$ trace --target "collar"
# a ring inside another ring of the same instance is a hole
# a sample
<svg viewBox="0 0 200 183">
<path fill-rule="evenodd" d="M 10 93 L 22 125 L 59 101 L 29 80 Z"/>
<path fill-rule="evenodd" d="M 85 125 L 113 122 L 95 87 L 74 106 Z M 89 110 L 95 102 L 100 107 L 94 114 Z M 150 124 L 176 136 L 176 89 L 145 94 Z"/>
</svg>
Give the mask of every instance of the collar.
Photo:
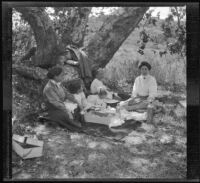
<svg viewBox="0 0 200 183">
<path fill-rule="evenodd" d="M 149 74 L 145 76 L 141 75 L 141 78 L 145 80 L 145 79 L 149 78 Z"/>
</svg>

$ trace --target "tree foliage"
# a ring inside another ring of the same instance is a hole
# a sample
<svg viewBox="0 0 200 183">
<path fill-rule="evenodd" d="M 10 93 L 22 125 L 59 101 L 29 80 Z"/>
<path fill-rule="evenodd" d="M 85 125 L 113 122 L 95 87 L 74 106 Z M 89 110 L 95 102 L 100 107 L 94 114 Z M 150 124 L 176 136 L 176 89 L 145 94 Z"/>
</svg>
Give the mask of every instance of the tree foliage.
<svg viewBox="0 0 200 183">
<path fill-rule="evenodd" d="M 156 17 L 152 17 L 153 9 L 149 11 L 144 15 L 143 19 L 139 25 L 140 29 L 141 27 L 140 37 L 138 41 L 139 47 L 138 52 L 142 55 L 144 54 L 144 50 L 146 46 L 146 44 L 150 41 L 157 43 L 158 42 L 158 38 L 152 35 L 150 35 L 146 29 L 147 25 L 151 25 L 153 26 L 160 25 L 162 32 L 163 30 L 163 35 L 165 39 L 166 44 L 166 48 L 167 49 L 163 50 L 163 53 L 178 54 L 182 56 L 185 56 L 186 52 L 186 31 L 185 18 L 186 12 L 185 7 L 170 7 L 170 12 L 168 16 L 164 21 L 160 20 L 160 15 L 158 11 L 157 15 L 157 19 Z M 159 54 L 162 56 L 162 53 Z"/>
</svg>

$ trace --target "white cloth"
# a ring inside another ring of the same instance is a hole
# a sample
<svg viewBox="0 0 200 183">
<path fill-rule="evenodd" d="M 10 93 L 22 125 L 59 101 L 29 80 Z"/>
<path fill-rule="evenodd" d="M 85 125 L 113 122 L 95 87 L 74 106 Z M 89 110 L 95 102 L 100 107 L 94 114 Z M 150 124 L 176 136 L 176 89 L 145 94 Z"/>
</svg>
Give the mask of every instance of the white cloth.
<svg viewBox="0 0 200 183">
<path fill-rule="evenodd" d="M 66 108 L 68 112 L 68 114 L 70 119 L 73 119 L 73 115 L 71 114 L 73 114 L 75 109 L 77 108 L 77 104 L 74 103 L 68 100 L 67 99 L 64 103 Z"/>
<path fill-rule="evenodd" d="M 141 75 L 142 76 L 138 76 L 135 80 L 133 87 L 132 94 L 132 98 L 139 96 L 148 96 L 148 100 L 150 100 L 154 99 L 157 95 L 157 84 L 156 80 L 153 76 L 149 75 L 145 76 L 145 77 Z"/>
<path fill-rule="evenodd" d="M 142 121 L 147 119 L 147 112 L 140 113 L 138 112 L 130 112 L 124 109 L 120 111 L 120 115 L 121 119 L 128 120 L 133 119 L 137 121 Z"/>
<path fill-rule="evenodd" d="M 82 108 L 86 107 L 87 106 L 87 102 L 86 97 L 84 93 L 85 92 L 81 92 L 77 94 L 74 94 L 74 96 L 76 100 L 77 101 L 79 106 Z"/>
<path fill-rule="evenodd" d="M 92 94 L 95 94 L 100 92 L 100 88 L 101 89 L 107 90 L 106 86 L 99 80 L 98 79 L 94 79 L 92 83 L 91 82 L 90 90 Z"/>
</svg>

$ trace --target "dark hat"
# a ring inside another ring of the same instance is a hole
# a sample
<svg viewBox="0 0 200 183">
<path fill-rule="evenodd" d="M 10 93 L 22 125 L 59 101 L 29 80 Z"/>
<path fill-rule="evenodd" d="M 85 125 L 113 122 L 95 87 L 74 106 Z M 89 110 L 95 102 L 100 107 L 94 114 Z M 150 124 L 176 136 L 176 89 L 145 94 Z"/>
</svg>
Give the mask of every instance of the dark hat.
<svg viewBox="0 0 200 183">
<path fill-rule="evenodd" d="M 149 70 L 151 70 L 151 66 L 148 62 L 144 61 L 139 64 L 139 68 L 140 70 L 142 66 L 146 66 Z"/>
</svg>

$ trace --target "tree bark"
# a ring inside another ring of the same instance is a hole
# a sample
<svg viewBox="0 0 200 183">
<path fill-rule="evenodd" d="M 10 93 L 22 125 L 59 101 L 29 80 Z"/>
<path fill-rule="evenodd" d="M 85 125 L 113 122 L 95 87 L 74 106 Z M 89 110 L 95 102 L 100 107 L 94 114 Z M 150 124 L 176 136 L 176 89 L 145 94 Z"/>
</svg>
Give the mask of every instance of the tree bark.
<svg viewBox="0 0 200 183">
<path fill-rule="evenodd" d="M 105 67 L 107 63 L 108 63 L 124 41 L 130 34 L 138 24 L 143 17 L 148 8 L 146 7 L 127 7 L 119 9 L 121 10 L 121 11 L 120 15 L 112 15 L 108 17 L 108 18 L 97 33 L 91 39 L 86 47 L 86 50 L 91 61 L 92 59 L 93 62 L 93 66 L 94 68 Z"/>
<path fill-rule="evenodd" d="M 71 44 L 72 44 L 80 48 L 81 47 L 83 46 L 84 38 L 89 15 L 91 11 L 91 7 L 78 7 L 76 8 L 72 8 L 70 12 L 69 13 L 69 17 L 67 21 L 67 26 L 62 36 L 62 41 L 64 45 Z"/>
<path fill-rule="evenodd" d="M 37 48 L 36 57 L 34 63 L 35 66 L 38 66 L 43 68 L 47 68 L 52 66 L 56 64 L 57 53 L 59 49 L 58 48 L 57 37 L 55 31 L 54 31 L 52 23 L 48 16 L 48 15 L 44 10 L 43 8 L 35 7 L 16 7 L 15 9 L 22 14 L 22 16 L 30 25 L 33 30 L 35 37 L 35 39 L 37 44 Z"/>
<path fill-rule="evenodd" d="M 14 64 L 12 67 L 13 74 L 15 74 L 15 73 L 23 77 L 28 79 L 41 81 L 45 79 L 46 79 L 46 75 L 48 71 L 45 69 L 43 69 L 39 67 L 33 67 L 21 65 Z"/>
</svg>

